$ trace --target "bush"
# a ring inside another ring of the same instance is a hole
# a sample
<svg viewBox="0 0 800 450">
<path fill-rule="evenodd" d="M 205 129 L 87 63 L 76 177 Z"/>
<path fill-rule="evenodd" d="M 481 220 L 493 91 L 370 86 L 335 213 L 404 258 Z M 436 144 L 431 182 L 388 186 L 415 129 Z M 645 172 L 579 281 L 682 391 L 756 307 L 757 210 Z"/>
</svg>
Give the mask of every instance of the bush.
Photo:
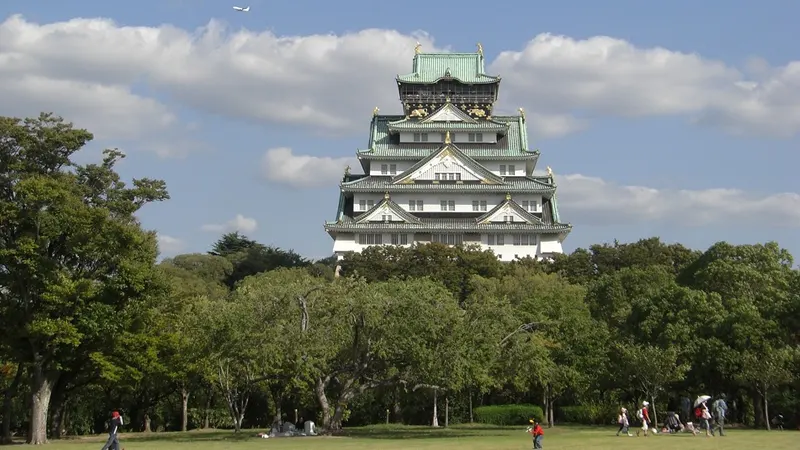
<svg viewBox="0 0 800 450">
<path fill-rule="evenodd" d="M 511 404 L 509 405 L 500 405 L 482 406 L 474 409 L 474 415 L 477 422 L 485 424 L 504 426 L 523 425 L 528 423 L 529 419 L 533 418 L 541 422 L 544 418 L 543 410 L 539 406 L 527 404 Z"/>
<path fill-rule="evenodd" d="M 568 423 L 588 425 L 601 425 L 616 424 L 617 417 L 619 413 L 619 407 L 614 405 L 598 404 L 590 404 L 571 406 L 565 406 L 558 409 L 561 421 Z M 635 421 L 635 417 L 629 417 L 632 423 Z"/>
</svg>

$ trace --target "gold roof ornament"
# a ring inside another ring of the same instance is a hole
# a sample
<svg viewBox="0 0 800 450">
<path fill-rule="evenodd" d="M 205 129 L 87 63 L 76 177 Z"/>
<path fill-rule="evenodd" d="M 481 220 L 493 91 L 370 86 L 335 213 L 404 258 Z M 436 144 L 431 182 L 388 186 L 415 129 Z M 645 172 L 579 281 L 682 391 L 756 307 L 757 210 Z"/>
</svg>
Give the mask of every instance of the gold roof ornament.
<svg viewBox="0 0 800 450">
<path fill-rule="evenodd" d="M 506 193 L 506 198 L 505 196 L 506 201 L 510 201 L 512 197 L 510 193 Z"/>
<path fill-rule="evenodd" d="M 387 190 L 387 192 L 385 192 L 384 197 L 385 200 L 389 200 L 390 199 L 390 195 Z"/>
<path fill-rule="evenodd" d="M 518 110 L 524 122 L 525 118 L 526 120 L 525 112 L 524 108 L 520 107 Z"/>
<path fill-rule="evenodd" d="M 349 175 L 351 171 L 351 169 L 350 165 L 347 165 L 344 170 L 345 175 Z"/>
<path fill-rule="evenodd" d="M 451 144 L 451 138 L 449 130 L 445 132 L 445 139 L 444 143 L 447 144 Z"/>
<path fill-rule="evenodd" d="M 546 168 L 548 176 L 553 177 L 553 172 L 550 166 L 547 166 Z"/>
<path fill-rule="evenodd" d="M 415 54 L 419 54 L 421 53 L 421 49 L 422 47 L 420 43 L 418 42 L 417 42 L 415 47 L 414 48 Z"/>
<path fill-rule="evenodd" d="M 373 116 L 378 116 L 379 112 L 380 111 L 378 107 L 376 106 L 373 110 Z"/>
<path fill-rule="evenodd" d="M 483 47 L 481 43 L 477 43 L 477 53 L 483 56 Z"/>
</svg>

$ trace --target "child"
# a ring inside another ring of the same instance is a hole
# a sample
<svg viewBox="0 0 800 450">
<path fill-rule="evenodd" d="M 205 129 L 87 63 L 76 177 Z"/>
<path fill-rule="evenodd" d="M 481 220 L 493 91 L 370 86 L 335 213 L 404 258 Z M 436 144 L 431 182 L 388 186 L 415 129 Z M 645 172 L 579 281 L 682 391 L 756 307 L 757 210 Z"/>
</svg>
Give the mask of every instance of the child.
<svg viewBox="0 0 800 450">
<path fill-rule="evenodd" d="M 644 436 L 647 437 L 648 435 L 649 424 L 650 422 L 649 413 L 648 409 L 649 403 L 650 402 L 644 401 L 641 408 L 637 412 L 637 417 L 642 423 L 641 430 L 636 430 L 639 437 L 640 431 L 644 431 Z"/>
<path fill-rule="evenodd" d="M 532 435 L 533 441 L 533 449 L 543 449 L 542 443 L 544 431 L 538 422 L 532 419 L 529 421 L 533 426 L 528 428 L 528 432 Z"/>
<path fill-rule="evenodd" d="M 620 414 L 618 416 L 619 431 L 615 435 L 619 436 L 621 432 L 625 433 L 629 436 L 633 436 L 629 431 L 629 420 L 626 408 L 622 407 L 620 410 Z"/>
</svg>

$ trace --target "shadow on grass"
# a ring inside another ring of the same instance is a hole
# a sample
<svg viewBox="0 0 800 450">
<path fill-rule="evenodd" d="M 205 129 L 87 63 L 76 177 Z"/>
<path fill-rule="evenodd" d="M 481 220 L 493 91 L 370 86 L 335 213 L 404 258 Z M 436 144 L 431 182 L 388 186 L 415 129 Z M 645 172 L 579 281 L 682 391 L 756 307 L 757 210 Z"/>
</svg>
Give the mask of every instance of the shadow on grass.
<svg viewBox="0 0 800 450">
<path fill-rule="evenodd" d="M 197 430 L 186 432 L 163 432 L 141 433 L 121 433 L 120 440 L 135 442 L 151 442 L 155 441 L 180 443 L 195 442 L 231 442 L 249 440 L 256 436 L 259 431 L 253 430 L 246 430 L 236 433 L 232 430 L 221 430 Z M 82 436 L 66 437 L 61 441 L 94 441 L 99 442 L 107 440 L 107 435 L 100 435 L 96 436 Z"/>
<path fill-rule="evenodd" d="M 337 437 L 359 439 L 383 439 L 387 440 L 485 437 L 507 436 L 522 432 L 520 427 L 502 427 L 476 424 L 474 425 L 459 425 L 448 427 L 433 428 L 429 426 L 388 425 L 378 425 L 349 428 L 333 433 L 332 436 Z M 232 430 L 219 429 L 221 430 L 196 430 L 183 432 L 123 433 L 120 438 L 124 441 L 143 443 L 159 441 L 176 443 L 207 442 L 235 442 L 253 440 L 261 430 L 255 429 L 247 429 L 237 433 Z M 99 442 L 106 440 L 106 435 L 94 436 L 68 437 L 62 441 L 76 441 Z M 291 438 L 276 438 L 280 439 L 295 439 Z"/>
<path fill-rule="evenodd" d="M 456 438 L 477 437 L 488 437 L 507 436 L 519 428 L 511 428 L 481 425 L 469 425 L 434 428 L 427 426 L 378 425 L 353 428 L 347 428 L 333 435 L 338 436 L 362 439 L 385 439 L 390 440 L 413 439 Z"/>
</svg>

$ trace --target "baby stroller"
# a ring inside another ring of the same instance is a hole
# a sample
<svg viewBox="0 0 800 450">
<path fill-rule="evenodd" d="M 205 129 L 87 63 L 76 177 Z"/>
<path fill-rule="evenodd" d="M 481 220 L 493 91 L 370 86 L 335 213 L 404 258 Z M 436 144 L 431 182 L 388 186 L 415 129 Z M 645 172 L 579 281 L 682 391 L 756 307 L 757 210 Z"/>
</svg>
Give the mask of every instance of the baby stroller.
<svg viewBox="0 0 800 450">
<path fill-rule="evenodd" d="M 681 422 L 678 415 L 673 411 L 668 411 L 666 414 L 666 418 L 664 423 L 664 427 L 671 433 L 676 433 L 681 431 L 684 429 L 684 425 Z"/>
<path fill-rule="evenodd" d="M 784 416 L 781 414 L 779 414 L 774 417 L 771 421 L 773 427 L 778 429 L 779 430 L 784 430 Z"/>
</svg>

